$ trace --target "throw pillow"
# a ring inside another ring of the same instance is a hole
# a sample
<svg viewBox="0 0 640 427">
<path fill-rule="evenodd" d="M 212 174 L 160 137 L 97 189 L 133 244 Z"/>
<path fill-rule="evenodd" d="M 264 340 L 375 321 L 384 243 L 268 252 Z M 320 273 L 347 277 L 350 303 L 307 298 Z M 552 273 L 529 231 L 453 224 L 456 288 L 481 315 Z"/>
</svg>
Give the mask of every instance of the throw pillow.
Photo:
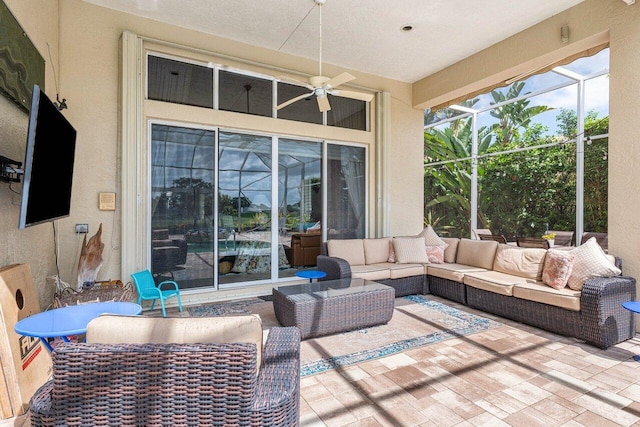
<svg viewBox="0 0 640 427">
<path fill-rule="evenodd" d="M 430 263 L 425 249 L 424 240 L 421 236 L 416 238 L 393 238 L 393 241 L 396 258 L 398 263 Z"/>
<path fill-rule="evenodd" d="M 565 251 L 549 250 L 546 256 L 542 277 L 543 282 L 547 285 L 555 289 L 562 289 L 566 287 L 569 278 L 573 269 L 573 266 L 576 258 L 574 254 Z"/>
<path fill-rule="evenodd" d="M 430 263 L 439 264 L 444 264 L 444 258 L 445 248 L 442 246 L 432 246 L 426 245 L 426 252 Z"/>
<path fill-rule="evenodd" d="M 430 224 L 420 232 L 417 237 L 423 237 L 425 246 L 441 246 L 445 248 L 449 245 L 439 237 Z"/>
<path fill-rule="evenodd" d="M 392 263 L 396 263 L 396 256 L 393 240 L 389 240 L 389 256 L 387 262 Z"/>
<path fill-rule="evenodd" d="M 585 280 L 590 278 L 615 276 L 621 274 L 621 270 L 611 263 L 607 256 L 594 237 L 592 237 L 583 244 L 570 251 L 576 258 L 574 263 L 572 272 L 568 280 L 568 286 L 574 290 L 581 290 Z"/>
</svg>

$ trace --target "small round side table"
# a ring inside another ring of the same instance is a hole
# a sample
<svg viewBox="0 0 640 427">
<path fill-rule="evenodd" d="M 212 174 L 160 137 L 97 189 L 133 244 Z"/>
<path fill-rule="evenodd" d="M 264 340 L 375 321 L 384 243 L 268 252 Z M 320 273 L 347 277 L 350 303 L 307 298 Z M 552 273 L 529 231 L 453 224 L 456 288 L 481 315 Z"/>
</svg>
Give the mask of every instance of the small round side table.
<svg viewBox="0 0 640 427">
<path fill-rule="evenodd" d="M 316 270 L 302 270 L 297 272 L 294 274 L 298 277 L 304 278 L 308 278 L 310 283 L 314 280 L 312 279 L 318 279 L 326 277 L 327 274 L 324 272 Z"/>
<path fill-rule="evenodd" d="M 622 306 L 626 309 L 634 313 L 640 313 L 640 301 L 630 301 L 622 303 Z M 640 355 L 634 355 L 633 358 L 635 361 L 640 362 Z"/>
</svg>

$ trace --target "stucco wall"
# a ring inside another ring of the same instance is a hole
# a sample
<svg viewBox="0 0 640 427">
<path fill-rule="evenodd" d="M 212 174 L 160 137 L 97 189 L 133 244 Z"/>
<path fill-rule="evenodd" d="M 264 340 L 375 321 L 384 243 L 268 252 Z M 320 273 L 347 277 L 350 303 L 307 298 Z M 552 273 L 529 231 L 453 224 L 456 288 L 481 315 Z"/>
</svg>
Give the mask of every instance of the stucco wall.
<svg viewBox="0 0 640 427">
<path fill-rule="evenodd" d="M 82 236 L 75 235 L 75 223 L 89 223 L 89 236 L 103 223 L 104 261 L 97 279 L 129 279 L 121 277 L 120 212 L 99 211 L 97 195 L 101 192 L 115 192 L 120 203 L 119 110 L 120 37 L 125 30 L 147 37 L 301 72 L 315 74 L 318 62 L 258 48 L 97 7 L 79 0 L 69 0 L 57 1 L 25 0 L 6 0 L 43 55 L 48 55 L 45 42 L 49 42 L 56 65 L 60 96 L 66 98 L 69 108 L 63 112 L 78 132 L 71 217 L 56 222 L 60 247 L 59 261 L 61 277 L 69 283 L 75 283 L 76 268 Z M 416 233 L 421 229 L 423 200 L 421 163 L 422 147 L 422 111 L 411 107 L 411 85 L 349 70 L 357 77 L 357 85 L 391 93 L 392 102 L 390 172 L 389 192 L 391 221 L 390 234 Z M 39 225 L 26 230 L 17 230 L 19 196 L 8 192 L 7 184 L 0 187 L 0 228 L 1 244 L 0 266 L 17 262 L 26 262 L 31 265 L 43 309 L 51 300 L 51 293 L 45 290 L 44 278 L 55 273 L 51 225 Z M 9 111 L 0 118 L 0 134 L 10 134 L 11 143 L 2 142 L 0 154 L 19 159 L 24 158 L 24 142 L 26 138 L 27 115 L 0 100 L 0 112 Z M 349 140 L 349 131 L 342 132 L 327 128 L 327 137 L 339 140 Z M 47 66 L 47 94 L 55 96 L 55 87 L 50 67 Z M 240 120 L 251 127 L 253 117 L 244 116 L 226 122 L 229 127 Z M 346 70 L 325 63 L 325 73 L 333 75 Z M 288 129 L 295 135 L 304 133 L 304 127 L 292 122 Z M 375 170 L 373 160 L 370 164 L 370 181 L 373 186 Z M 372 192 L 370 210 L 372 214 L 375 203 Z"/>
<path fill-rule="evenodd" d="M 55 266 L 53 230 L 50 224 L 39 225 L 22 230 L 18 230 L 18 220 L 20 205 L 21 184 L 0 182 L 0 267 L 20 263 L 25 263 L 30 265 L 40 304 L 43 309 L 52 302 L 54 287 L 46 285 L 46 277 L 56 274 Z M 57 1 L 23 0 L 5 0 L 5 2 L 45 60 L 45 88 L 55 96 L 55 85 L 47 43 L 49 44 L 54 66 L 58 72 Z M 5 97 L 0 97 L 0 155 L 20 162 L 24 161 L 28 120 L 28 115 Z"/>
<path fill-rule="evenodd" d="M 640 3 L 629 6 L 620 0 L 586 0 L 580 4 L 450 67 L 420 81 L 414 85 L 413 105 L 421 107 L 429 107 L 511 77 L 562 58 L 608 40 L 610 44 L 609 173 L 609 252 L 622 257 L 624 273 L 637 278 L 640 274 L 640 174 L 640 148 L 637 123 L 640 116 L 640 54 Z M 560 42 L 560 28 L 564 25 L 569 25 L 571 38 L 567 46 Z"/>
</svg>

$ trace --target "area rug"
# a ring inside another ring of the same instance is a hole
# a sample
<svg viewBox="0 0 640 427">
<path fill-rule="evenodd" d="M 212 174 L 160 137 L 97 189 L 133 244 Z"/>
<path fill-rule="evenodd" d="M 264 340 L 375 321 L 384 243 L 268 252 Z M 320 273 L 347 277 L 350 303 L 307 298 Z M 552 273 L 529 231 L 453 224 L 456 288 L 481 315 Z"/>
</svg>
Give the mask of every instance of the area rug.
<svg viewBox="0 0 640 427">
<path fill-rule="evenodd" d="M 338 368 L 349 366 L 457 337 L 465 336 L 501 326 L 499 322 L 463 311 L 430 299 L 428 295 L 412 295 L 396 299 L 393 317 L 388 324 L 337 334 L 303 340 L 301 344 L 301 376 L 305 377 Z M 244 313 L 260 314 L 265 331 L 279 324 L 274 315 L 272 302 L 257 298 L 225 303 L 213 304 L 188 308 L 189 315 L 194 317 Z"/>
</svg>

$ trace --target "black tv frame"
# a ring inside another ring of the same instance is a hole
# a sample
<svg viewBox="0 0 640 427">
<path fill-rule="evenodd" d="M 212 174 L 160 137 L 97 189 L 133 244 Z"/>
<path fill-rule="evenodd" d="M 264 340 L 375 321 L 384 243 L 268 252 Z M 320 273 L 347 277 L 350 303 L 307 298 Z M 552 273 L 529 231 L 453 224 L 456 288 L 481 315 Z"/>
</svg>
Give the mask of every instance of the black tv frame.
<svg viewBox="0 0 640 427">
<path fill-rule="evenodd" d="M 38 86 L 34 85 L 29 121 L 26 149 L 19 221 L 20 229 L 70 216 L 70 211 L 77 132 L 56 106 Z"/>
</svg>

